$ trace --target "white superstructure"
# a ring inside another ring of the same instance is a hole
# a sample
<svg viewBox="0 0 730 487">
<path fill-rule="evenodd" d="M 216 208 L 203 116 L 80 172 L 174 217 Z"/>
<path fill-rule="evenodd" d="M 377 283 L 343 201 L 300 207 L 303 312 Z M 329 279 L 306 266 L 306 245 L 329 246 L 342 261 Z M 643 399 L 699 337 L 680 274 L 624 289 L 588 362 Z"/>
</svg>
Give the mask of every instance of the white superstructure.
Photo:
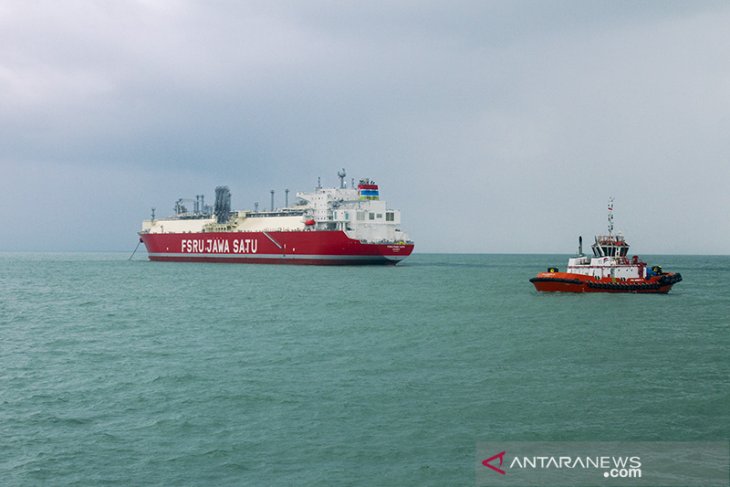
<svg viewBox="0 0 730 487">
<path fill-rule="evenodd" d="M 351 238 L 370 243 L 408 241 L 408 236 L 400 229 L 401 215 L 399 210 L 388 209 L 385 201 L 377 199 L 366 199 L 361 196 L 362 190 L 355 188 L 320 188 L 310 193 L 296 193 L 303 204 L 297 208 L 305 208 L 305 218 L 310 218 L 315 221 L 314 228 L 318 230 L 342 230 Z"/>
<path fill-rule="evenodd" d="M 142 227 L 142 233 L 190 233 L 213 232 L 322 231 L 341 230 L 353 239 L 366 243 L 409 242 L 409 237 L 400 229 L 401 215 L 399 210 L 389 209 L 385 201 L 380 200 L 378 186 L 373 181 L 362 179 L 357 187 L 346 188 L 343 170 L 340 174 L 340 188 L 317 188 L 312 192 L 297 192 L 298 203 L 288 207 L 269 211 L 231 211 L 225 208 L 219 212 L 218 200 L 231 202 L 227 188 L 217 188 L 215 217 L 210 207 L 199 206 L 196 198 L 194 211 L 189 213 L 183 204 L 176 204 L 176 216 L 168 218 L 144 220 Z"/>
<path fill-rule="evenodd" d="M 621 235 L 604 235 L 595 237 L 595 242 L 592 246 L 594 257 L 584 256 L 579 248 L 579 256 L 569 259 L 568 263 L 567 272 L 600 278 L 630 279 L 647 278 L 645 262 L 640 262 L 635 255 L 630 261 L 627 256 L 629 247 Z"/>
<path fill-rule="evenodd" d="M 646 263 L 642 262 L 635 255 L 630 261 L 628 257 L 629 245 L 621 234 L 613 235 L 613 198 L 610 197 L 608 207 L 608 234 L 596 236 L 595 241 L 592 245 L 593 257 L 585 256 L 582 251 L 582 238 L 579 238 L 579 244 L 578 257 L 569 258 L 567 272 L 575 274 L 585 275 L 597 278 L 632 279 L 643 279 L 647 277 Z"/>
</svg>

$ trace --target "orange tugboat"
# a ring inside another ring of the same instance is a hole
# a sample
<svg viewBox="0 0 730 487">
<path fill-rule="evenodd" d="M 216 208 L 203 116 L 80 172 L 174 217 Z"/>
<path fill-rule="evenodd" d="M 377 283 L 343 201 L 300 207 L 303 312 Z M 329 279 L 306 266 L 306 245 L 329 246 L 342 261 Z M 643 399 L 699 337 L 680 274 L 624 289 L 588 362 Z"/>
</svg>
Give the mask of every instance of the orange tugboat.
<svg viewBox="0 0 730 487">
<path fill-rule="evenodd" d="M 613 235 L 613 198 L 609 201 L 608 228 L 608 235 L 596 236 L 592 247 L 593 257 L 585 256 L 582 251 L 582 237 L 579 237 L 579 247 L 577 256 L 569 259 L 567 272 L 560 272 L 557 268 L 551 267 L 530 280 L 538 291 L 547 292 L 576 292 L 645 293 L 668 293 L 672 286 L 682 280 L 681 273 L 664 273 L 659 265 L 650 268 L 635 255 L 630 260 L 628 256 L 629 246 L 621 234 Z"/>
</svg>

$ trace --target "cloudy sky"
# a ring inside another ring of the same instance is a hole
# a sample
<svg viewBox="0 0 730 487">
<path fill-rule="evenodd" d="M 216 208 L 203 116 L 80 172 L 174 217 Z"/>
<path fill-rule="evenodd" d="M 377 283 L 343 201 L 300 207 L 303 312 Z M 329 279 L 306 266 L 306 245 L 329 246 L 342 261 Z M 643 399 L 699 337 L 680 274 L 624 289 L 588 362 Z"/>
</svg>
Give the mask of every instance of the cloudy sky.
<svg viewBox="0 0 730 487">
<path fill-rule="evenodd" d="M 170 214 L 175 199 L 205 193 L 211 202 L 215 185 L 228 184 L 235 208 L 252 208 L 254 201 L 268 202 L 270 190 L 309 191 L 319 177 L 334 186 L 338 169 L 345 167 L 349 177 L 371 177 L 379 182 L 384 199 L 403 212 L 404 226 L 421 252 L 573 252 L 577 235 L 591 236 L 605 229 L 607 197 L 616 196 L 616 224 L 638 253 L 730 254 L 730 1 L 610 1 L 195 1 L 191 0 L 83 1 L 4 0 L 0 5 L 0 198 L 6 222 L 0 231 L 0 250 L 133 250 L 141 222 L 155 206 L 159 216 Z"/>
</svg>

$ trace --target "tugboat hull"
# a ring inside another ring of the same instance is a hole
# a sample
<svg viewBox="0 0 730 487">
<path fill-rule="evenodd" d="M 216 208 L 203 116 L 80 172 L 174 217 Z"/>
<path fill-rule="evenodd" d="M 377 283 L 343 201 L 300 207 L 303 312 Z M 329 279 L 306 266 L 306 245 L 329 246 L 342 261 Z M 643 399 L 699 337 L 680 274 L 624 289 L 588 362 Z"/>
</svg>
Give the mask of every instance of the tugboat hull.
<svg viewBox="0 0 730 487">
<path fill-rule="evenodd" d="M 645 293 L 664 294 L 668 293 L 674 284 L 683 280 L 680 273 L 667 273 L 646 278 L 636 279 L 627 279 L 597 278 L 580 274 L 553 272 L 544 272 L 539 274 L 534 278 L 530 279 L 538 292 L 571 292 L 576 293 L 593 292 L 616 293 Z"/>
</svg>

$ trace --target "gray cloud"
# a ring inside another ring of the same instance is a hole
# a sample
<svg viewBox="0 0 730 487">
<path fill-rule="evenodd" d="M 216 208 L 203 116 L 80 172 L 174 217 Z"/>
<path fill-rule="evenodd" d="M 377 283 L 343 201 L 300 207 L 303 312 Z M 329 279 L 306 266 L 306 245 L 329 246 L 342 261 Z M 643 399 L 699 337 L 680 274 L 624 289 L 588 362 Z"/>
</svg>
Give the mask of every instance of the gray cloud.
<svg viewBox="0 0 730 487">
<path fill-rule="evenodd" d="M 727 194 L 730 114 L 730 6 L 725 2 L 363 2 L 71 2 L 5 2 L 0 9 L 0 190 L 6 208 L 21 202 L 31 214 L 52 211 L 44 224 L 4 236 L 1 249 L 71 249 L 126 249 L 149 206 L 164 208 L 179 196 L 195 194 L 225 182 L 233 188 L 235 206 L 249 207 L 257 200 L 266 202 L 269 188 L 308 190 L 320 175 L 334 182 L 334 172 L 344 165 L 353 175 L 377 178 L 389 202 L 403 210 L 406 225 L 421 251 L 513 252 L 522 251 L 568 252 L 577 235 L 602 231 L 607 196 L 617 196 L 617 222 L 638 252 L 728 253 Z M 61 215 L 78 226 L 76 231 L 55 220 Z M 42 238 L 54 225 L 54 240 Z"/>
</svg>

